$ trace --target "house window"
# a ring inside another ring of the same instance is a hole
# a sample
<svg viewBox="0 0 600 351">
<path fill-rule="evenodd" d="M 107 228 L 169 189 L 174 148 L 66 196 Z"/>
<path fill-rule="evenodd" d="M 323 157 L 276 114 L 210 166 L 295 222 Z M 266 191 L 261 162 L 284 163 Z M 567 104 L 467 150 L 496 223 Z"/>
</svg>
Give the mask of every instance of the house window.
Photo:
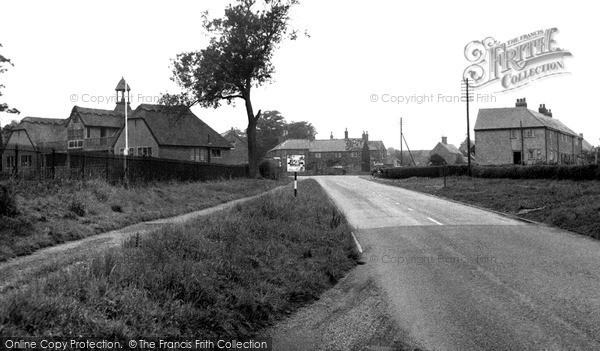
<svg viewBox="0 0 600 351">
<path fill-rule="evenodd" d="M 90 138 L 91 136 L 91 129 L 92 128 L 88 127 L 86 129 L 86 138 Z"/>
<path fill-rule="evenodd" d="M 129 148 L 128 156 L 129 155 L 135 155 L 134 152 L 134 148 Z"/>
<path fill-rule="evenodd" d="M 510 137 L 511 139 L 515 139 L 516 137 L 516 130 L 512 129 L 514 130 L 510 130 Z"/>
<path fill-rule="evenodd" d="M 316 158 L 320 159 L 321 157 L 321 153 L 315 153 L 315 158 Z"/>
<path fill-rule="evenodd" d="M 353 158 L 357 158 L 358 157 L 358 153 L 356 152 L 351 152 L 351 157 Z"/>
<path fill-rule="evenodd" d="M 152 148 L 150 147 L 138 147 L 138 156 L 147 157 L 151 157 L 152 155 Z"/>
<path fill-rule="evenodd" d="M 532 149 L 528 150 L 528 155 L 529 157 L 527 158 L 532 159 L 534 158 L 534 150 L 530 150 Z"/>
<path fill-rule="evenodd" d="M 21 166 L 24 167 L 31 167 L 32 163 L 32 156 L 30 155 L 21 155 Z"/>
<path fill-rule="evenodd" d="M 190 156 L 191 161 L 202 162 L 206 162 L 207 149 L 198 148 L 194 148 L 192 149 L 191 158 Z"/>
<path fill-rule="evenodd" d="M 337 158 L 341 158 L 342 154 L 340 153 L 335 153 L 335 157 Z"/>
<path fill-rule="evenodd" d="M 211 157 L 214 158 L 220 158 L 221 156 L 221 149 L 211 149 Z"/>
<path fill-rule="evenodd" d="M 534 130 L 532 129 L 526 129 L 525 132 L 525 137 L 530 137 L 528 138 L 534 137 Z"/>
<path fill-rule="evenodd" d="M 106 138 L 107 134 L 107 129 L 104 127 L 103 126 L 100 130 L 100 137 L 102 138 Z"/>
<path fill-rule="evenodd" d="M 7 170 L 10 170 L 14 168 L 15 166 L 15 157 L 13 156 L 7 156 L 6 160 L 7 160 L 6 166 L 7 164 Z"/>
<path fill-rule="evenodd" d="M 79 148 L 83 148 L 83 140 L 69 140 L 68 143 L 68 148 L 71 149 Z"/>
<path fill-rule="evenodd" d="M 70 129 L 67 131 L 68 135 L 68 148 L 71 149 L 79 148 L 83 148 L 84 129 Z"/>
</svg>

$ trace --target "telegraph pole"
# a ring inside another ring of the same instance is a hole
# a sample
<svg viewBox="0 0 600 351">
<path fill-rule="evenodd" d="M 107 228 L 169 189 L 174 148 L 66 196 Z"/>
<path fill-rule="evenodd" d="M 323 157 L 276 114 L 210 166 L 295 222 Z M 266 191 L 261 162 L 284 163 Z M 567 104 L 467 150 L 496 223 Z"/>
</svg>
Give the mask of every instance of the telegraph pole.
<svg viewBox="0 0 600 351">
<path fill-rule="evenodd" d="M 463 92 L 465 97 L 466 103 L 466 107 L 467 129 L 467 146 L 468 168 L 468 174 L 470 178 L 471 176 L 471 154 L 470 149 L 471 151 L 470 138 L 470 132 L 469 109 L 469 104 L 471 96 L 471 94 L 469 91 L 469 80 L 470 79 L 466 78 L 463 81 L 463 87 L 464 85 Z"/>
<path fill-rule="evenodd" d="M 401 150 L 400 157 L 400 166 L 403 166 L 403 135 L 402 126 L 403 124 L 402 117 L 400 117 L 400 152 Z"/>
</svg>

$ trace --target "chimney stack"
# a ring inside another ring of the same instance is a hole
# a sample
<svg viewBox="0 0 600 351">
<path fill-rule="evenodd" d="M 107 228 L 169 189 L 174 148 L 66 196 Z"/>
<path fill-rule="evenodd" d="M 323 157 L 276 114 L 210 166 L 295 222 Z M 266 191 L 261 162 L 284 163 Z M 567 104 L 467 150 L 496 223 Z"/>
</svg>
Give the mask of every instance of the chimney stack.
<svg viewBox="0 0 600 351">
<path fill-rule="evenodd" d="M 442 139 L 442 143 L 445 145 L 447 145 L 447 138 L 446 136 L 442 136 L 441 139 Z"/>
<path fill-rule="evenodd" d="M 333 134 L 334 133 L 330 132 L 330 139 L 334 139 Z"/>
<path fill-rule="evenodd" d="M 345 132 L 344 136 L 345 134 L 345 140 L 348 140 L 348 131 L 346 127 Z"/>
<path fill-rule="evenodd" d="M 551 109 L 549 109 L 546 115 L 547 115 L 547 116 L 552 118 L 552 114 Z"/>
<path fill-rule="evenodd" d="M 523 99 L 517 99 L 515 106 L 516 107 L 527 107 L 526 98 L 521 98 Z"/>
<path fill-rule="evenodd" d="M 368 142 L 368 131 L 366 132 L 364 132 L 363 135 L 363 141 Z"/>
</svg>

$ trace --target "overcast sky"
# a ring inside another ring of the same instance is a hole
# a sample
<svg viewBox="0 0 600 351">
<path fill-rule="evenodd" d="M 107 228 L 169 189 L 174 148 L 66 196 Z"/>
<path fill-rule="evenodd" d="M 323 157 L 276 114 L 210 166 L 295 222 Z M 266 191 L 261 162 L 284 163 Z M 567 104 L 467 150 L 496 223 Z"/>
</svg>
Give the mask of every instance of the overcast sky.
<svg viewBox="0 0 600 351">
<path fill-rule="evenodd" d="M 403 116 L 405 137 L 411 149 L 432 149 L 443 134 L 457 147 L 466 135 L 465 103 L 437 101 L 439 96 L 459 96 L 462 73 L 469 64 L 464 55 L 465 44 L 491 36 L 501 42 L 538 30 L 556 27 L 560 31 L 554 36 L 558 46 L 574 54 L 564 60 L 568 73 L 536 81 L 520 89 L 502 93 L 499 85 L 478 90 L 483 99 L 471 104 L 471 128 L 475 123 L 478 108 L 511 107 L 517 98 L 526 97 L 530 108 L 536 110 L 541 102 L 552 109 L 554 116 L 594 145 L 599 145 L 600 132 L 597 107 L 600 47 L 597 43 L 596 11 L 592 1 L 584 4 L 546 1 L 463 2 L 459 1 L 382 1 L 303 0 L 292 13 L 293 25 L 310 33 L 310 37 L 284 43 L 275 55 L 275 82 L 253 91 L 254 110 L 280 110 L 288 121 L 309 121 L 317 128 L 317 138 L 342 137 L 346 127 L 351 137 L 358 137 L 367 129 L 372 140 L 382 140 L 387 147 L 399 148 L 399 118 Z M 200 12 L 208 9 L 213 17 L 223 15 L 224 1 L 3 1 L 1 6 L 0 52 L 15 64 L 0 79 L 5 86 L 1 100 L 23 112 L 17 116 L 0 114 L 1 125 L 27 116 L 66 118 L 74 106 L 114 109 L 114 100 L 107 103 L 97 101 L 114 97 L 114 87 L 124 75 L 132 89 L 132 107 L 153 102 L 163 92 L 176 92 L 177 88 L 171 80 L 170 62 L 178 53 L 204 48 L 208 40 L 201 26 Z M 225 106 L 217 110 L 194 108 L 196 114 L 220 133 L 234 126 L 245 130 L 247 119 L 241 100 L 235 107 Z M 435 100 L 420 104 L 383 102 L 393 96 L 428 96 L 432 94 Z"/>
</svg>

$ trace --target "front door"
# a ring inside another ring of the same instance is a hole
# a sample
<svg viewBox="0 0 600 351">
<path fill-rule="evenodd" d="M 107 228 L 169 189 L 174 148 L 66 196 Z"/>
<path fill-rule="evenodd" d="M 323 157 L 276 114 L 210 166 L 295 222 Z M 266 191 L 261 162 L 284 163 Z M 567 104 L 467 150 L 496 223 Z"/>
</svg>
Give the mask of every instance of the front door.
<svg viewBox="0 0 600 351">
<path fill-rule="evenodd" d="M 521 164 L 522 156 L 520 151 L 516 152 L 513 152 L 513 164 Z"/>
</svg>

